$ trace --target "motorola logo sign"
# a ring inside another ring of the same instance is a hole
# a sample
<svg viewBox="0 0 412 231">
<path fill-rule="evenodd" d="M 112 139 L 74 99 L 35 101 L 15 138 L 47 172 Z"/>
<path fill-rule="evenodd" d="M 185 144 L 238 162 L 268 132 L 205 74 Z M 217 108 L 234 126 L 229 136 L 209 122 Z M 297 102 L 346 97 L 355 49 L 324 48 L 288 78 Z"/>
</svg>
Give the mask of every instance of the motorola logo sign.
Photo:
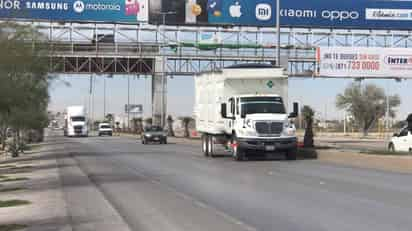
<svg viewBox="0 0 412 231">
<path fill-rule="evenodd" d="M 90 3 L 86 4 L 82 1 L 78 0 L 79 1 L 74 2 L 73 7 L 74 11 L 79 14 L 84 12 L 85 11 L 120 11 L 121 9 L 121 8 L 120 4 L 114 4 L 108 3 L 110 4 L 94 3 Z"/>
<path fill-rule="evenodd" d="M 73 8 L 76 13 L 82 13 L 85 9 L 85 4 L 81 1 L 76 1 L 75 3 L 74 1 Z"/>
<path fill-rule="evenodd" d="M 265 21 L 270 20 L 272 16 L 272 8 L 270 4 L 262 3 L 256 5 L 256 17 L 258 20 Z"/>
</svg>

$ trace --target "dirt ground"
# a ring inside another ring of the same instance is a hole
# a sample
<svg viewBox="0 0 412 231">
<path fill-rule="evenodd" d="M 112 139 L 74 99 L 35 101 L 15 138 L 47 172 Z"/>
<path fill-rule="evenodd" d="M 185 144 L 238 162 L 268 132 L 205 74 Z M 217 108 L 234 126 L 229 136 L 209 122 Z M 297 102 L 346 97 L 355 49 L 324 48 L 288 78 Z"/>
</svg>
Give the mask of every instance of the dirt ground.
<svg viewBox="0 0 412 231">
<path fill-rule="evenodd" d="M 384 170 L 396 172 L 407 173 L 412 173 L 412 156 L 394 156 L 376 155 L 364 154 L 352 152 L 348 152 L 336 150 L 319 150 L 318 153 L 318 160 L 320 161 L 346 165 L 351 166 Z"/>
</svg>

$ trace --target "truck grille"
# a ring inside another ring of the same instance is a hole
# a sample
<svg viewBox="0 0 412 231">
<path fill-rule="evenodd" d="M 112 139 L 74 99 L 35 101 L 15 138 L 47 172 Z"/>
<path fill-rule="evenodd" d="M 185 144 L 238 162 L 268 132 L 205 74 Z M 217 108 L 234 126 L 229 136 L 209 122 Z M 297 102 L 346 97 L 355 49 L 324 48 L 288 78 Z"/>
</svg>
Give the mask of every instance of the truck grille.
<svg viewBox="0 0 412 231">
<path fill-rule="evenodd" d="M 279 135 L 282 132 L 283 128 L 283 123 L 279 122 L 256 122 L 255 126 L 256 128 L 257 133 L 260 134 L 264 135 L 275 134 Z"/>
<path fill-rule="evenodd" d="M 75 133 L 82 133 L 83 127 L 84 126 L 74 126 L 74 129 Z"/>
</svg>

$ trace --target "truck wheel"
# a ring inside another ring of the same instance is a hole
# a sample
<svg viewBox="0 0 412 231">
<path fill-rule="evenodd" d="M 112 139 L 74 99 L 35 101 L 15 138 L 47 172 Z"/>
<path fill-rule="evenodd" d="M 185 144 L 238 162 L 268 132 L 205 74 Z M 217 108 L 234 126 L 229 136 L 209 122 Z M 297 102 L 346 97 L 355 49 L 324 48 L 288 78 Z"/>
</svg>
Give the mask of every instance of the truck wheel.
<svg viewBox="0 0 412 231">
<path fill-rule="evenodd" d="M 208 147 L 208 136 L 204 134 L 202 136 L 202 150 L 203 154 L 207 157 L 209 156 Z"/>
<path fill-rule="evenodd" d="M 216 157 L 215 153 L 215 149 L 214 138 L 213 136 L 209 136 L 208 139 L 208 152 L 209 156 L 212 156 L 210 157 L 214 158 Z"/>
<path fill-rule="evenodd" d="M 292 150 L 288 150 L 286 153 L 286 159 L 289 160 L 297 160 L 297 149 L 290 149 Z"/>
<path fill-rule="evenodd" d="M 235 137 L 232 142 L 232 145 L 233 157 L 235 161 L 243 161 L 245 156 L 245 153 L 243 149 L 239 147 L 236 137 Z"/>
</svg>

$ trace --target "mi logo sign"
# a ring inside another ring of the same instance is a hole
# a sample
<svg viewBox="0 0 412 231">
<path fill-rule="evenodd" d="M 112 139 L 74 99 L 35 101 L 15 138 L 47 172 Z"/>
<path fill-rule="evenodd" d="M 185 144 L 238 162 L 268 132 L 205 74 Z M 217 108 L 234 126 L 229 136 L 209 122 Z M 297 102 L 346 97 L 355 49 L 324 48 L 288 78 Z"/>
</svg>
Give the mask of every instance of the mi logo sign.
<svg viewBox="0 0 412 231">
<path fill-rule="evenodd" d="M 271 19 L 272 15 L 272 9 L 271 5 L 263 3 L 261 4 L 257 4 L 256 7 L 256 19 L 260 20 L 261 21 L 266 21 Z"/>
</svg>

